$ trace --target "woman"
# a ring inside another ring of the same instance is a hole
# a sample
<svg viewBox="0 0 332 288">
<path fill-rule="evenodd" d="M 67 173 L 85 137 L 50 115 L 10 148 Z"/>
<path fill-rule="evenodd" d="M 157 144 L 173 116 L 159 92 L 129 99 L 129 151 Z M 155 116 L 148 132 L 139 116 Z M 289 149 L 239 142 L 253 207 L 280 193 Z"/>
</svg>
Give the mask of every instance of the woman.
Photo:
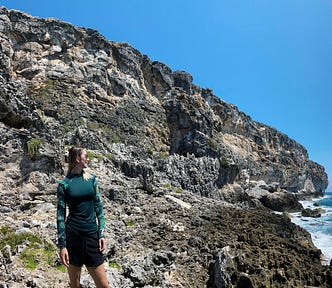
<svg viewBox="0 0 332 288">
<path fill-rule="evenodd" d="M 89 159 L 85 149 L 76 147 L 72 147 L 69 151 L 69 165 L 67 175 L 58 185 L 57 194 L 58 201 L 57 212 L 58 246 L 59 244 L 61 262 L 67 267 L 68 271 L 71 288 L 80 288 L 81 267 L 85 265 L 95 283 L 97 288 L 109 287 L 103 262 L 102 250 L 104 251 L 106 243 L 103 235 L 104 223 L 104 217 L 100 194 L 95 176 L 83 170 L 88 166 Z M 66 219 L 66 204 L 69 209 L 69 214 Z"/>
</svg>

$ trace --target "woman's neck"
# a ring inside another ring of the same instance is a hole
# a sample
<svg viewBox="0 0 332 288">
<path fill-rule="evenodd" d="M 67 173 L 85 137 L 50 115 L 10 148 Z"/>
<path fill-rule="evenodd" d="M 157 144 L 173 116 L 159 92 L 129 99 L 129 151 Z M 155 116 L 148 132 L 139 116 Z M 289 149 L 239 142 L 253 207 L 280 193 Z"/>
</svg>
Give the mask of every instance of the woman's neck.
<svg viewBox="0 0 332 288">
<path fill-rule="evenodd" d="M 75 166 L 71 171 L 71 174 L 81 174 L 83 170 L 83 168 L 79 166 Z"/>
</svg>

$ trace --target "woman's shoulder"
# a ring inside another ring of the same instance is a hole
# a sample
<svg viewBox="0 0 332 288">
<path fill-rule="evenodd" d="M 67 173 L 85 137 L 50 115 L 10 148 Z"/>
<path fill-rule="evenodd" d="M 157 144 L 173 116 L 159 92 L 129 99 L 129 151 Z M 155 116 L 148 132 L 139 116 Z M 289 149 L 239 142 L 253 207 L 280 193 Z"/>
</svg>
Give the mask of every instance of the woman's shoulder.
<svg viewBox="0 0 332 288">
<path fill-rule="evenodd" d="M 58 187 L 63 186 L 65 188 L 67 188 L 70 182 L 70 178 L 67 176 L 64 177 L 64 178 L 59 181 L 58 182 Z"/>
<path fill-rule="evenodd" d="M 57 182 L 60 184 L 68 184 L 70 181 L 71 180 L 70 177 L 66 176 Z"/>
</svg>

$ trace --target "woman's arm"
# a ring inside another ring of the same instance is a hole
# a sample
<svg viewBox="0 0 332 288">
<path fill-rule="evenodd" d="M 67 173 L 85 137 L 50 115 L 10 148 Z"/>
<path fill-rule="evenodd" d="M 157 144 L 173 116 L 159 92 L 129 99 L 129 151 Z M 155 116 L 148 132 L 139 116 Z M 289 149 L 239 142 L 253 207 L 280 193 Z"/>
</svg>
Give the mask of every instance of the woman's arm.
<svg viewBox="0 0 332 288">
<path fill-rule="evenodd" d="M 64 247 L 66 247 L 66 240 L 65 223 L 66 211 L 65 190 L 65 184 L 61 181 L 58 186 L 57 191 L 57 201 L 58 199 L 57 208 L 57 222 L 58 242 L 58 246 L 60 249 Z"/>
<path fill-rule="evenodd" d="M 104 235 L 103 235 L 105 224 L 104 215 L 102 203 L 100 195 L 100 191 L 95 177 L 94 180 L 95 197 L 94 202 L 94 208 L 98 222 L 98 228 L 99 226 L 98 233 L 99 239 L 104 238 Z"/>
</svg>

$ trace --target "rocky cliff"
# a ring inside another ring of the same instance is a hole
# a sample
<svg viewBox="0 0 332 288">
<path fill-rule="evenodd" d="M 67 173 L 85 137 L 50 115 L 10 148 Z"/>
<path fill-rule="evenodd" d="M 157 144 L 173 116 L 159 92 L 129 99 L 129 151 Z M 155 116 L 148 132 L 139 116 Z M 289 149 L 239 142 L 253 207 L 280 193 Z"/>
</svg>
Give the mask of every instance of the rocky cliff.
<svg viewBox="0 0 332 288">
<path fill-rule="evenodd" d="M 279 216 L 270 210 L 289 211 L 302 209 L 298 197 L 323 194 L 327 186 L 327 176 L 322 166 L 309 160 L 305 148 L 276 129 L 254 121 L 234 106 L 216 97 L 211 89 L 204 89 L 194 84 L 191 75 L 183 71 L 173 71 L 165 64 L 151 60 L 128 44 L 108 41 L 95 30 L 81 28 L 53 19 L 39 19 L 17 11 L 9 11 L 3 7 L 0 11 L 0 167 L 0 211 L 4 215 L 0 232 L 3 245 L 0 257 L 2 287 L 12 287 L 18 282 L 24 287 L 65 287 L 66 275 L 56 269 L 61 267 L 53 255 L 56 242 L 55 221 L 56 185 L 66 171 L 65 157 L 68 146 L 77 144 L 88 148 L 92 168 L 98 179 L 102 190 L 107 222 L 106 234 L 110 242 L 105 258 L 112 287 L 278 287 L 331 286 L 331 268 L 320 264 L 320 251 L 313 246 L 308 233 L 292 224 L 286 216 Z M 92 287 L 87 277 L 83 287 Z M 20 242 L 19 235 L 25 235 Z"/>
</svg>

